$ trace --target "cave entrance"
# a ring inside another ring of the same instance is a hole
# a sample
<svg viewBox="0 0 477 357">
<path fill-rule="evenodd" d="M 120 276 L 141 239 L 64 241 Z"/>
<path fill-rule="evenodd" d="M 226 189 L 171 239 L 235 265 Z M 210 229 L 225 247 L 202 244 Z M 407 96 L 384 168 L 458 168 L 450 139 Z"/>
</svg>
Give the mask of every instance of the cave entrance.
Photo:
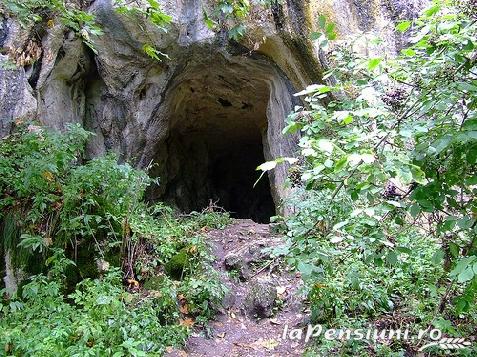
<svg viewBox="0 0 477 357">
<path fill-rule="evenodd" d="M 168 156 L 163 159 L 166 168 L 161 177 L 165 190 L 162 195 L 163 200 L 174 203 L 180 210 L 187 212 L 201 210 L 213 202 L 230 212 L 234 218 L 248 218 L 260 223 L 269 223 L 270 217 L 276 215 L 275 204 L 271 191 L 270 181 L 267 174 L 253 187 L 259 175 L 255 168 L 265 161 L 266 143 L 268 125 L 267 110 L 270 97 L 270 83 L 266 77 L 250 77 L 250 71 L 240 65 L 234 66 L 230 64 L 221 66 L 217 61 L 212 68 L 209 63 L 207 67 L 185 76 L 172 91 L 172 98 L 168 137 L 165 142 L 165 150 Z"/>
</svg>

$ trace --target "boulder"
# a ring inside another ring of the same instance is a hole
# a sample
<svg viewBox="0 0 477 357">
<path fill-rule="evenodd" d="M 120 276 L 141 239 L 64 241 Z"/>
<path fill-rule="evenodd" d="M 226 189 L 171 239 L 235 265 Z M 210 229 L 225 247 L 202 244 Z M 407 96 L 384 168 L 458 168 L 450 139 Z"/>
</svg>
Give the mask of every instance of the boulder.
<svg viewBox="0 0 477 357">
<path fill-rule="evenodd" d="M 258 281 L 251 283 L 250 287 L 244 302 L 244 307 L 247 312 L 252 316 L 262 318 L 271 317 L 273 314 L 273 310 L 277 297 L 277 293 L 276 288 L 272 282 L 268 281 Z"/>
</svg>

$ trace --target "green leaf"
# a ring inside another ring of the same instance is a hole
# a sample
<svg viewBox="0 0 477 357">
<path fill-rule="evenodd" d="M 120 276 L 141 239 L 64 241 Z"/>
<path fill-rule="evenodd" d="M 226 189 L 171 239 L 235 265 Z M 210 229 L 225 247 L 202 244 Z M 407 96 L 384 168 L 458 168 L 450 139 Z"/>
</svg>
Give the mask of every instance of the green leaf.
<svg viewBox="0 0 477 357">
<path fill-rule="evenodd" d="M 293 134 L 300 130 L 302 128 L 302 124 L 297 122 L 292 121 L 290 122 L 289 122 L 287 126 L 283 129 L 282 134 Z"/>
<path fill-rule="evenodd" d="M 431 17 L 436 14 L 441 10 L 441 5 L 435 5 L 427 9 L 423 12 L 425 16 L 430 17 Z"/>
<path fill-rule="evenodd" d="M 239 41 L 244 35 L 246 30 L 244 25 L 240 24 L 235 26 L 229 31 L 229 38 L 234 39 L 232 40 Z"/>
<path fill-rule="evenodd" d="M 310 38 L 313 42 L 314 41 L 319 40 L 322 35 L 322 33 L 318 32 L 313 32 L 310 34 Z"/>
<path fill-rule="evenodd" d="M 421 213 L 421 209 L 419 205 L 418 204 L 414 204 L 410 206 L 409 211 L 409 212 L 413 218 L 415 218 Z"/>
<path fill-rule="evenodd" d="M 387 261 L 389 265 L 394 266 L 396 265 L 398 261 L 398 257 L 396 253 L 397 252 L 391 251 L 387 254 L 386 258 L 386 262 Z"/>
<path fill-rule="evenodd" d="M 432 258 L 432 262 L 437 265 L 441 264 L 445 256 L 445 254 L 443 250 L 437 250 L 434 254 Z"/>
<path fill-rule="evenodd" d="M 457 279 L 459 283 L 463 283 L 469 281 L 473 279 L 475 275 L 473 270 L 469 267 L 468 267 L 458 275 L 458 279 Z"/>
<path fill-rule="evenodd" d="M 453 242 L 450 242 L 449 244 L 449 248 L 451 255 L 455 258 L 459 256 L 460 248 L 458 245 Z"/>
<path fill-rule="evenodd" d="M 320 15 L 318 19 L 318 23 L 320 28 L 323 29 L 325 29 L 326 24 L 327 20 L 326 22 L 326 17 L 324 15 Z"/>
<path fill-rule="evenodd" d="M 297 268 L 304 277 L 308 277 L 316 270 L 316 266 L 313 265 L 302 261 L 298 263 Z"/>
<path fill-rule="evenodd" d="M 411 21 L 406 20 L 401 22 L 396 26 L 396 30 L 402 33 L 406 32 L 410 27 L 412 23 Z"/>
<path fill-rule="evenodd" d="M 335 162 L 334 168 L 335 172 L 341 171 L 346 165 L 348 162 L 348 157 L 346 156 L 342 157 L 342 158 Z"/>
<path fill-rule="evenodd" d="M 414 181 L 420 184 L 425 184 L 426 182 L 425 178 L 425 174 L 423 170 L 419 167 L 415 165 L 410 165 L 410 170 L 412 174 L 412 177 Z"/>
<path fill-rule="evenodd" d="M 318 93 L 323 94 L 331 91 L 331 87 L 324 85 L 318 84 L 314 84 L 309 86 L 304 90 L 293 95 L 296 96 L 300 96 Z"/>
<path fill-rule="evenodd" d="M 260 165 L 256 168 L 256 171 L 262 171 L 262 173 L 255 183 L 253 187 L 255 187 L 265 174 L 267 172 L 274 169 L 277 165 L 286 162 L 290 164 L 294 164 L 299 160 L 295 158 L 291 158 L 283 157 L 282 158 L 278 158 L 274 160 L 266 162 Z"/>
<path fill-rule="evenodd" d="M 382 58 L 373 58 L 367 61 L 367 67 L 369 71 L 373 71 L 382 61 Z"/>
<path fill-rule="evenodd" d="M 401 246 L 397 246 L 396 249 L 398 251 L 401 253 L 404 253 L 410 255 L 412 254 L 412 250 L 410 248 Z"/>
<path fill-rule="evenodd" d="M 277 166 L 278 162 L 275 160 L 273 161 L 269 161 L 262 164 L 258 166 L 256 170 L 259 171 L 265 171 L 263 172 L 269 171 L 273 169 Z"/>
<path fill-rule="evenodd" d="M 330 154 L 333 152 L 334 146 L 332 142 L 330 140 L 326 139 L 320 139 L 317 141 L 317 145 L 320 150 L 329 154 Z"/>
<path fill-rule="evenodd" d="M 349 111 L 335 111 L 333 114 L 333 118 L 337 121 L 341 123 L 341 122 L 345 124 L 349 124 L 351 123 L 353 119 Z"/>
<path fill-rule="evenodd" d="M 405 49 L 401 50 L 401 53 L 405 56 L 411 57 L 416 55 L 416 51 L 410 48 Z"/>
<path fill-rule="evenodd" d="M 375 156 L 372 154 L 368 154 L 364 153 L 366 154 L 360 154 L 360 157 L 363 162 L 369 164 L 369 163 L 373 163 L 375 160 Z"/>
</svg>

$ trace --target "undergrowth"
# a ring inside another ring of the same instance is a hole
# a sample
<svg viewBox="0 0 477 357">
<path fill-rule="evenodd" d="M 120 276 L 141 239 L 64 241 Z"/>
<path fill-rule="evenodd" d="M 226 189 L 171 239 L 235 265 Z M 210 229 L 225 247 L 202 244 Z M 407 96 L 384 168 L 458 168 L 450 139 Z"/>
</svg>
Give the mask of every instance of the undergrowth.
<svg viewBox="0 0 477 357">
<path fill-rule="evenodd" d="M 470 346 L 449 346 L 438 342 L 422 351 L 427 342 L 422 339 L 409 340 L 327 339 L 322 337 L 314 341 L 310 355 L 370 356 L 441 355 L 476 355 L 475 341 L 477 282 L 477 183 L 476 19 L 470 1 L 434 0 L 415 21 L 408 20 L 398 23 L 395 31 L 403 33 L 410 45 L 397 56 L 386 56 L 382 41 L 371 34 L 356 35 L 347 39 L 338 39 L 331 25 L 321 16 L 319 20 L 321 32 L 313 35 L 319 42 L 328 66 L 323 83 L 311 85 L 296 95 L 304 98 L 303 103 L 289 118 L 283 134 L 300 132 L 298 158 L 281 158 L 258 167 L 265 172 L 284 162 L 292 163 L 289 183 L 292 192 L 289 204 L 295 213 L 283 220 L 290 242 L 275 252 L 286 256 L 305 279 L 312 322 L 323 324 L 325 328 L 438 329 L 444 338 L 464 338 Z"/>
<path fill-rule="evenodd" d="M 22 281 L 17 291 L 8 285 L 2 291 L 3 297 L 0 307 L 0 344 L 6 355 L 50 356 L 55 355 L 81 356 L 88 355 L 138 356 L 162 354 L 167 347 L 184 343 L 192 326 L 206 323 L 219 305 L 225 290 L 211 264 L 213 258 L 204 240 L 207 230 L 224 227 L 229 221 L 228 215 L 208 210 L 183 217 L 163 204 L 148 205 L 143 198 L 147 187 L 158 182 L 149 178 L 146 172 L 134 169 L 126 163 L 120 164 L 113 154 L 87 161 L 83 159 L 83 148 L 91 134 L 76 126 L 71 126 L 64 135 L 31 125 L 22 128 L 0 141 L 0 192 L 1 250 L 13 268 L 8 273 L 9 277 Z"/>
</svg>

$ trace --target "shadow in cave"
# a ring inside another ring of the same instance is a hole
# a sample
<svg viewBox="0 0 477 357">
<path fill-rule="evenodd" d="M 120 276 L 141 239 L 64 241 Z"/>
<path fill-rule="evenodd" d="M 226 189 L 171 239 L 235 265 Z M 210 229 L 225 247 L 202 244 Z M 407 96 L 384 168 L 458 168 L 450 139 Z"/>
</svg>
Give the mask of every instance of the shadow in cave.
<svg viewBox="0 0 477 357">
<path fill-rule="evenodd" d="M 228 211 L 235 218 L 249 218 L 258 223 L 268 223 L 271 216 L 275 215 L 275 207 L 270 188 L 270 183 L 266 175 L 253 187 L 259 175 L 255 168 L 265 161 L 260 132 L 250 133 L 244 137 L 236 137 L 237 132 L 232 132 L 228 134 L 223 132 L 219 135 L 210 135 L 210 132 L 200 132 L 178 133 L 173 131 L 168 142 L 169 159 L 167 163 L 169 179 L 165 196 L 167 201 L 174 203 L 180 209 L 184 211 L 199 211 L 208 206 L 211 201 Z"/>
<path fill-rule="evenodd" d="M 254 186 L 257 176 L 256 167 L 264 162 L 263 149 L 262 145 L 260 141 L 256 142 L 245 142 L 221 153 L 216 155 L 210 166 L 211 190 L 212 197 L 216 198 L 221 206 L 231 213 L 234 218 L 250 218 L 256 222 L 261 223 L 269 223 L 269 218 L 275 214 L 275 209 L 273 200 L 270 191 L 270 185 L 268 177 L 263 178 Z"/>
<path fill-rule="evenodd" d="M 270 97 L 270 80 L 264 74 L 262 78 L 251 78 L 247 68 L 238 65 L 232 66 L 226 63 L 222 66 L 219 60 L 212 68 L 197 70 L 190 77 L 185 75 L 177 86 L 171 90 L 170 116 L 168 137 L 159 152 L 166 152 L 162 160 L 164 169 L 159 175 L 163 183 L 163 192 L 159 197 L 175 205 L 184 212 L 198 211 L 208 206 L 211 200 L 231 213 L 234 218 L 248 218 L 260 223 L 269 223 L 269 218 L 276 213 L 269 180 L 267 174 L 253 187 L 259 175 L 255 168 L 265 161 L 264 148 L 268 127 L 267 110 Z"/>
</svg>

